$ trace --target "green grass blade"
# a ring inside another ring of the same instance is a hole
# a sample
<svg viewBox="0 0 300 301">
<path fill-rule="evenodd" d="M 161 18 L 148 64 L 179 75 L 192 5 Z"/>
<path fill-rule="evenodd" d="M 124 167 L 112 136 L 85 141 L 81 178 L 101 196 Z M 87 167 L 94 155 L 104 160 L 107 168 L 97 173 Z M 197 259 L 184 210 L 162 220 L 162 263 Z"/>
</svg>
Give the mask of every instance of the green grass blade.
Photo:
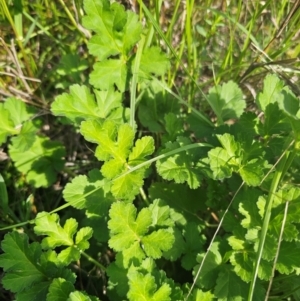
<svg viewBox="0 0 300 301">
<path fill-rule="evenodd" d="M 135 130 L 135 117 L 136 101 L 136 94 L 138 78 L 139 68 L 142 54 L 144 47 L 145 42 L 145 38 L 143 35 L 138 45 L 138 49 L 136 55 L 133 70 L 132 80 L 130 86 L 130 123 L 131 127 Z"/>
<path fill-rule="evenodd" d="M 248 297 L 247 301 L 253 301 L 256 280 L 258 275 L 258 270 L 260 265 L 268 228 L 271 216 L 271 212 L 273 204 L 274 199 L 280 182 L 283 179 L 284 175 L 288 169 L 296 155 L 296 151 L 295 148 L 292 152 L 288 151 L 294 142 L 294 139 L 289 145 L 278 161 L 279 161 L 278 167 L 274 175 L 268 195 L 265 208 L 265 212 L 262 229 L 261 231 L 258 249 L 251 281 L 250 286 Z"/>
<path fill-rule="evenodd" d="M 195 144 L 186 145 L 184 146 L 163 154 L 155 157 L 140 164 L 134 167 L 133 167 L 126 172 L 111 180 L 111 182 L 112 182 L 125 176 L 141 168 L 151 164 L 161 159 L 163 159 L 175 154 L 192 149 L 202 147 L 200 148 L 205 147 L 212 148 L 213 146 L 209 144 L 205 143 L 193 143 Z M 34 223 L 35 218 L 26 222 L 23 222 L 5 227 L 1 228 L 0 227 L 0 231 L 4 231 L 13 229 L 19 227 L 24 226 L 30 223 Z M 50 214 L 60 211 L 72 205 L 72 201 L 67 203 L 51 211 Z M 83 195 L 82 196 L 81 198 L 76 200 L 76 202 L 83 199 L 92 194 L 98 190 L 102 189 L 102 187 L 97 187 L 99 188 L 94 189 Z"/>
<path fill-rule="evenodd" d="M 193 144 L 186 145 L 182 147 L 181 147 L 158 156 L 149 160 L 129 169 L 128 171 L 113 179 L 112 181 L 114 181 L 123 177 L 137 170 L 161 159 L 163 159 L 181 152 L 196 148 L 203 147 L 207 147 L 212 148 L 213 146 L 209 144 L 205 143 L 195 143 Z"/>
<path fill-rule="evenodd" d="M 46 27 L 41 24 L 37 21 L 38 20 L 31 17 L 28 13 L 24 11 L 24 13 L 23 13 L 25 17 L 38 27 L 41 31 L 43 33 L 49 37 L 58 44 L 61 44 L 61 41 L 60 41 L 53 36 L 49 31 L 48 29 L 52 28 L 50 26 Z M 28 39 L 32 38 L 35 35 L 29 35 L 29 33 L 28 32 L 25 38 L 24 44 L 26 44 Z M 56 24 L 52 24 L 52 26 L 54 25 Z"/>
<path fill-rule="evenodd" d="M 6 185 L 3 178 L 1 174 L 0 175 L 0 206 L 2 209 L 4 214 L 7 214 L 8 210 L 8 196 L 7 192 Z"/>
</svg>

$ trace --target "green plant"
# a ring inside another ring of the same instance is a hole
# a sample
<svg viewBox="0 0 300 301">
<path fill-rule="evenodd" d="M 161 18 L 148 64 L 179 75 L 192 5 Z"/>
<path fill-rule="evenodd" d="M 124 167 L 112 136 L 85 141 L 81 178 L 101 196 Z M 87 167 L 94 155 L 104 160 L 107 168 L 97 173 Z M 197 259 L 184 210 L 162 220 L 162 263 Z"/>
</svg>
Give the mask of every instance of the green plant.
<svg viewBox="0 0 300 301">
<path fill-rule="evenodd" d="M 15 98 L 7 98 L 4 104 L 0 104 L 0 113 L 3 118 L 1 119 L 0 142 L 2 145 L 6 140 L 7 136 L 16 135 L 11 139 L 11 143 L 9 149 L 9 153 L 14 163 L 16 168 L 27 176 L 27 181 L 35 187 L 49 186 L 55 182 L 57 173 L 63 169 L 64 165 L 63 157 L 65 156 L 65 151 L 61 143 L 52 141 L 47 137 L 37 134 L 41 125 L 41 121 L 35 118 L 35 110 L 31 107 L 27 106 L 22 102 Z"/>
<path fill-rule="evenodd" d="M 300 191 L 297 186 L 299 138 L 300 131 L 299 100 L 287 85 L 275 75 L 265 77 L 262 90 L 255 99 L 256 109 L 248 108 L 241 89 L 232 80 L 209 90 L 205 98 L 215 117 L 215 122 L 189 105 L 189 110 L 182 106 L 185 102 L 164 83 L 164 76 L 170 67 L 170 60 L 157 45 L 153 30 L 158 25 L 140 0 L 141 5 L 148 20 L 144 28 L 137 15 L 117 3 L 104 0 L 85 0 L 84 5 L 86 15 L 83 19 L 83 26 L 95 33 L 88 43 L 89 53 L 98 58 L 90 77 L 90 86 L 73 84 L 68 92 L 57 96 L 50 109 L 55 116 L 64 116 L 77 127 L 86 141 L 96 144 L 94 153 L 102 168 L 92 170 L 86 175 L 78 175 L 64 188 L 63 194 L 66 204 L 53 210 L 57 212 L 70 206 L 78 210 L 70 211 L 78 220 L 66 217 L 62 228 L 57 213 L 40 212 L 31 222 L 34 226 L 30 238 L 37 240 L 30 244 L 26 233 L 13 232 L 6 234 L 1 246 L 0 264 L 5 273 L 2 281 L 4 288 L 15 293 L 17 300 L 100 300 L 265 300 L 269 297 L 282 300 L 299 300 L 299 211 Z M 11 155 L 18 165 L 18 149 L 25 151 L 38 141 L 46 138 L 36 137 L 34 127 L 27 123 L 31 115 L 21 114 L 16 122 L 9 117 L 12 107 L 20 104 L 15 100 L 9 100 L 1 108 L 3 116 L 2 142 L 9 135 L 19 135 L 12 140 Z M 86 286 L 80 271 L 88 271 L 86 277 L 96 275 L 97 287 L 104 286 L 102 290 Z M 8 207 L 3 181 L 0 185 L 2 208 Z M 49 145 L 45 145 L 50 157 L 59 161 L 63 154 L 58 150 L 58 157 Z M 187 22 L 186 36 L 190 34 L 191 23 Z M 16 125 L 21 123 L 24 133 L 16 130 Z M 74 272 L 76 267 L 80 269 L 77 279 Z M 195 81 L 190 89 L 197 89 Z M 144 131 L 150 131 L 152 135 L 144 135 Z M 188 15 L 193 5 L 189 2 Z M 25 170 L 32 172 L 34 165 Z M 188 36 L 188 48 L 192 46 Z M 40 242 L 38 236 L 46 236 Z"/>
</svg>

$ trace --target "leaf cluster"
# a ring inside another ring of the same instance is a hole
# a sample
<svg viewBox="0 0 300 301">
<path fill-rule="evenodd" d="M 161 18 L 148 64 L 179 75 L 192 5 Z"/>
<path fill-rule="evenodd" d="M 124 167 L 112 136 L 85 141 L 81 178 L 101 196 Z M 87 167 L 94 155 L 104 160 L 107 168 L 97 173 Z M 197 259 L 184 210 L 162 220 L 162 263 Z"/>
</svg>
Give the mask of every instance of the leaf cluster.
<svg viewBox="0 0 300 301">
<path fill-rule="evenodd" d="M 84 227 L 77 231 L 78 224 L 73 218 L 67 219 L 63 227 L 59 224 L 59 218 L 57 214 L 51 214 L 44 212 L 38 214 L 35 223 L 34 232 L 38 235 L 42 235 L 47 236 L 42 240 L 41 244 L 37 242 L 29 243 L 27 235 L 16 231 L 6 234 L 0 246 L 5 253 L 0 255 L 0 265 L 5 272 L 2 282 L 5 289 L 10 290 L 15 293 L 17 300 L 75 300 L 77 294 L 80 300 L 98 300 L 98 298 L 92 297 L 87 297 L 84 293 L 76 291 L 74 284 L 76 276 L 67 266 L 72 262 L 79 260 L 83 251 L 89 248 L 89 240 L 92 235 L 92 229 L 88 227 Z M 58 247 L 64 247 L 64 249 L 58 252 L 54 249 Z"/>
<path fill-rule="evenodd" d="M 40 120 L 35 119 L 36 110 L 31 107 L 25 105 L 25 103 L 15 97 L 11 97 L 6 100 L 4 104 L 0 104 L 0 113 L 1 117 L 0 126 L 0 145 L 6 142 L 7 137 L 13 136 L 9 145 L 9 154 L 14 163 L 17 170 L 26 175 L 26 179 L 28 183 L 35 187 L 47 187 L 51 185 L 55 182 L 58 173 L 63 169 L 65 161 L 63 158 L 65 155 L 65 151 L 61 143 L 57 141 L 52 141 L 47 137 L 37 134 L 41 125 Z"/>
</svg>

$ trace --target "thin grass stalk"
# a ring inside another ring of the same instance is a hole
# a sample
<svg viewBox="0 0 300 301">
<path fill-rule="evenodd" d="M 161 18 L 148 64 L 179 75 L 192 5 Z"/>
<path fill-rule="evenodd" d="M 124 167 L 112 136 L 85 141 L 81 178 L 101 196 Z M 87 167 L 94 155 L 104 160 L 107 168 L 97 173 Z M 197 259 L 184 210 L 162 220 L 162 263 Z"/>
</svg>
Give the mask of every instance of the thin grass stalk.
<svg viewBox="0 0 300 301">
<path fill-rule="evenodd" d="M 41 24 L 35 19 L 26 12 L 24 10 L 24 16 L 29 20 L 37 27 L 42 31 L 39 33 L 42 33 L 46 35 L 52 39 L 58 44 L 60 44 L 60 47 L 64 47 L 62 48 L 65 49 L 64 45 L 50 33 L 48 29 L 49 29 L 53 26 L 57 25 L 55 23 L 46 27 Z M 24 45 L 26 45 L 29 39 L 35 36 L 37 34 L 30 34 L 28 32 L 24 41 Z"/>
<path fill-rule="evenodd" d="M 280 24 L 281 23 L 279 28 L 278 28 L 274 34 L 273 38 L 272 38 L 264 49 L 264 52 L 268 53 L 269 51 L 272 47 L 271 47 L 275 40 L 277 40 L 280 38 L 284 39 L 281 42 L 282 47 L 276 48 L 276 50 L 270 55 L 274 58 L 275 58 L 284 53 L 285 53 L 288 48 L 290 48 L 290 41 L 295 35 L 295 31 L 298 31 L 299 27 L 299 23 L 300 9 L 300 0 L 297 0 L 289 11 L 287 15 L 283 18 L 283 21 L 279 20 Z M 284 36 L 283 34 L 284 31 L 288 34 Z M 291 30 L 286 29 L 289 27 Z M 284 5 L 281 6 L 284 8 Z"/>
<path fill-rule="evenodd" d="M 193 14 L 194 0 L 186 0 L 186 10 L 185 27 L 185 31 L 187 46 L 187 53 L 188 71 L 191 77 L 194 78 L 194 72 L 193 51 L 193 41 L 192 20 Z M 188 103 L 189 105 L 193 105 L 194 93 L 194 82 L 196 81 L 192 81 L 188 83 Z"/>
<path fill-rule="evenodd" d="M 254 292 L 256 281 L 258 275 L 258 271 L 266 238 L 268 228 L 270 220 L 273 203 L 278 187 L 286 172 L 287 171 L 296 155 L 296 151 L 295 149 L 291 152 L 289 149 L 295 141 L 293 140 L 287 147 L 285 151 L 279 159 L 280 161 L 277 168 L 272 181 L 265 207 L 265 213 L 259 243 L 258 249 L 251 280 L 250 287 L 248 295 L 248 301 L 253 301 Z"/>
<path fill-rule="evenodd" d="M 212 247 L 214 240 L 215 242 L 216 237 L 220 230 L 226 215 L 227 214 L 235 199 L 238 194 L 242 188 L 244 186 L 245 182 L 242 182 L 242 183 L 237 190 L 232 198 L 225 211 L 213 236 L 205 254 L 198 269 L 193 281 L 192 285 L 189 290 L 184 300 L 184 301 L 188 301 L 189 298 L 196 284 L 197 280 L 199 277 L 203 267 L 206 259 Z"/>
<path fill-rule="evenodd" d="M 222 70 L 225 70 L 229 68 L 227 67 L 231 67 L 234 61 L 234 53 L 235 35 L 238 22 L 239 24 L 240 15 L 241 17 L 242 5 L 242 1 L 239 1 L 238 4 L 237 8 L 237 12 L 235 20 L 236 20 L 234 24 L 233 22 L 233 26 L 231 26 L 229 25 L 230 36 L 230 40 L 226 55 L 222 65 Z M 236 71 L 233 77 L 234 78 L 236 78 L 239 73 L 241 64 L 237 66 L 239 66 Z M 219 80 L 220 79 L 220 75 L 218 75 Z"/>
<path fill-rule="evenodd" d="M 176 21 L 177 23 L 178 17 L 178 12 L 181 2 L 181 0 L 176 0 L 175 7 L 170 23 L 170 24 L 167 31 L 166 36 L 170 41 L 171 44 L 172 34 L 173 36 L 173 31 Z"/>
<path fill-rule="evenodd" d="M 16 30 L 16 31 L 18 34 L 19 39 L 23 42 L 24 37 L 23 32 L 23 22 L 22 13 L 18 12 L 20 13 L 15 14 L 14 17 L 14 23 Z M 20 3 L 18 3 L 18 5 L 23 5 Z M 17 2 L 16 0 L 15 2 Z M 18 2 L 20 2 L 19 0 Z"/>
<path fill-rule="evenodd" d="M 7 18 L 13 30 L 16 37 L 16 41 L 19 47 L 23 57 L 24 61 L 25 67 L 29 76 L 30 77 L 34 77 L 34 75 L 30 67 L 30 61 L 24 48 L 22 41 L 22 37 L 18 35 L 20 34 L 19 33 L 15 25 L 11 15 L 8 8 L 5 0 L 0 0 L 0 4 L 4 13 L 5 17 Z M 33 85 L 34 86 L 35 86 L 34 82 Z"/>
<path fill-rule="evenodd" d="M 88 43 L 86 38 L 89 38 L 89 32 L 86 30 L 82 28 L 83 27 L 78 25 L 80 24 L 78 24 L 68 8 L 63 0 L 58 0 L 62 6 L 71 22 L 80 33 L 83 37 L 83 39 L 86 45 Z"/>
<path fill-rule="evenodd" d="M 243 45 L 240 57 L 239 58 L 239 63 L 241 62 L 245 55 L 245 53 L 248 49 L 250 44 L 252 32 L 254 25 L 257 21 L 258 16 L 260 16 L 263 9 L 265 9 L 270 1 L 270 0 L 268 2 L 264 4 L 261 8 L 259 8 L 260 2 L 255 2 L 256 6 L 256 10 L 251 19 L 246 26 L 247 30 L 246 38 Z"/>
<path fill-rule="evenodd" d="M 110 181 L 110 182 L 114 182 L 114 181 L 123 177 L 139 169 L 150 165 L 155 162 L 159 160 L 164 159 L 170 156 L 175 155 L 181 152 L 196 148 L 201 148 L 205 147 L 212 148 L 213 146 L 207 143 L 194 143 L 187 145 L 183 146 L 176 149 L 160 155 L 146 161 L 131 168 L 127 171 L 118 176 Z M 16 224 L 0 228 L 0 231 L 4 231 L 13 229 L 18 228 L 24 226 L 28 224 L 34 224 L 36 219 L 37 218 Z M 90 195 L 103 188 L 104 187 L 100 186 L 88 192 L 81 196 L 81 198 L 77 199 L 76 202 L 82 201 L 84 199 Z M 69 202 L 51 211 L 49 214 L 55 213 L 69 207 L 70 206 L 74 205 L 75 202 Z"/>
<path fill-rule="evenodd" d="M 145 38 L 143 35 L 138 45 L 138 49 L 136 55 L 134 64 L 133 69 L 132 81 L 130 87 L 130 126 L 131 126 L 134 131 L 135 129 L 135 119 L 136 99 L 136 94 L 138 78 L 139 68 L 142 54 L 144 47 L 145 42 Z"/>
<path fill-rule="evenodd" d="M 162 31 L 160 27 L 151 13 L 145 5 L 142 0 L 138 0 L 140 5 L 146 16 L 150 21 L 159 35 L 166 44 L 169 49 L 177 62 L 180 62 L 180 60 L 175 50 L 166 37 Z M 204 99 L 208 102 L 207 97 L 193 77 L 189 74 L 189 72 L 185 66 L 182 66 L 182 67 L 186 74 L 190 79 L 190 80 L 194 82 L 195 85 L 200 92 Z"/>
<path fill-rule="evenodd" d="M 183 36 L 182 39 L 178 53 L 178 59 L 180 60 L 176 60 L 175 63 L 174 69 L 169 71 L 168 78 L 168 84 L 171 88 L 174 85 L 176 76 L 177 76 L 177 73 L 181 65 L 180 62 L 183 56 L 185 45 L 185 36 Z"/>
<path fill-rule="evenodd" d="M 283 219 L 281 227 L 280 234 L 278 240 L 278 246 L 276 252 L 275 258 L 273 264 L 271 280 L 270 280 L 264 301 L 268 301 L 269 295 L 272 287 L 273 279 L 275 275 L 276 265 L 278 258 L 280 250 L 280 246 L 282 241 L 284 229 L 286 221 L 288 210 L 288 208 L 289 202 L 286 202 Z"/>
</svg>

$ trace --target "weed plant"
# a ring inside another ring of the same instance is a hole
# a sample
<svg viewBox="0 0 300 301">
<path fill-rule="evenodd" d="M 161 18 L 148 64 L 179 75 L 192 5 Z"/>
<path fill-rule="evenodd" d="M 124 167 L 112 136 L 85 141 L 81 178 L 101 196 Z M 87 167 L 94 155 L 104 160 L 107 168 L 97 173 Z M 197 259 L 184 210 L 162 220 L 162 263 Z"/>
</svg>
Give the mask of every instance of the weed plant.
<svg viewBox="0 0 300 301">
<path fill-rule="evenodd" d="M 300 268 L 299 225 L 300 221 L 299 156 L 300 141 L 299 66 L 300 1 L 212 1 L 208 0 L 164 1 L 116 1 L 102 0 L 30 2 L 25 0 L 1 1 L 0 123 L 0 233 L 1 300 L 113 300 L 186 301 L 219 300 L 223 301 L 300 300 L 299 272 Z"/>
</svg>

